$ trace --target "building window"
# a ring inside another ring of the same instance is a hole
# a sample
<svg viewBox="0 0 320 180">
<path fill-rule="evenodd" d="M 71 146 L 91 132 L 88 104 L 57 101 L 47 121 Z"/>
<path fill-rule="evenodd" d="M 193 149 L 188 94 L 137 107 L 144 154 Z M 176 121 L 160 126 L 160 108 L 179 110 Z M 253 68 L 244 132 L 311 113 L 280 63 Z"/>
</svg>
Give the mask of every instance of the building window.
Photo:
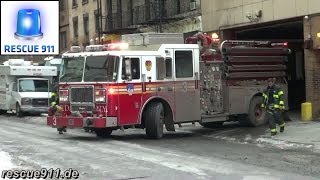
<svg viewBox="0 0 320 180">
<path fill-rule="evenodd" d="M 83 15 L 83 19 L 84 33 L 85 35 L 89 35 L 89 17 L 88 13 L 87 13 Z"/>
<path fill-rule="evenodd" d="M 176 6 L 177 10 L 177 14 L 180 14 L 181 12 L 181 4 L 180 0 L 177 0 L 176 3 L 177 3 Z"/>
<path fill-rule="evenodd" d="M 83 5 L 88 3 L 88 0 L 82 0 L 82 3 Z"/>
<path fill-rule="evenodd" d="M 76 37 L 77 38 L 79 34 L 78 33 L 78 17 L 74 17 L 73 20 L 73 29 L 74 37 Z"/>
<path fill-rule="evenodd" d="M 98 32 L 99 30 L 99 18 L 98 11 L 96 10 L 94 11 L 95 23 L 95 31 Z"/>
<path fill-rule="evenodd" d="M 60 49 L 65 50 L 63 49 L 67 49 L 67 36 L 66 38 L 67 35 L 65 31 L 64 32 L 60 32 Z"/>
<path fill-rule="evenodd" d="M 64 11 L 65 7 L 64 3 L 66 2 L 63 0 L 59 0 L 59 9 L 60 11 Z"/>
<path fill-rule="evenodd" d="M 193 77 L 193 55 L 192 51 L 186 51 L 188 50 L 182 51 L 184 50 L 178 50 L 180 51 L 175 51 L 175 66 L 176 78 L 188 78 Z"/>
<path fill-rule="evenodd" d="M 72 0 L 72 8 L 77 8 L 78 7 L 78 3 L 77 0 Z"/>
</svg>

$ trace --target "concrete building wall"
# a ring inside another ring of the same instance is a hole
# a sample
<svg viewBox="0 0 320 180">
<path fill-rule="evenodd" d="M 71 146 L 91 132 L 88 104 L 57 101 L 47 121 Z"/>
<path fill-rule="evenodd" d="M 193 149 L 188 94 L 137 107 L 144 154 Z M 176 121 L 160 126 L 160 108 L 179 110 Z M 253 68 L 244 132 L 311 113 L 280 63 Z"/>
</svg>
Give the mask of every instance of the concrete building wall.
<svg viewBox="0 0 320 180">
<path fill-rule="evenodd" d="M 202 31 L 201 18 L 201 16 L 195 16 L 197 17 L 188 18 L 170 23 L 163 24 L 162 29 L 163 32 L 166 33 L 186 33 L 196 31 Z M 152 26 L 148 26 L 150 27 L 142 28 L 141 27 L 141 31 L 144 32 L 154 32 L 155 30 L 156 29 Z"/>
<path fill-rule="evenodd" d="M 316 34 L 320 32 L 320 16 L 312 16 L 314 17 L 309 17 L 309 19 L 305 19 L 304 22 L 304 33 L 305 39 L 309 39 L 310 38 L 313 42 L 311 49 L 305 49 L 305 69 L 306 89 L 306 99 L 308 102 L 312 102 L 313 106 L 313 115 L 317 118 L 320 114 L 320 38 L 316 36 L 318 35 Z"/>
<path fill-rule="evenodd" d="M 320 12 L 320 0 L 201 0 L 203 31 L 210 31 L 239 26 L 243 26 L 257 23 L 261 23 L 296 17 L 302 16 L 310 14 L 314 14 Z M 258 22 L 251 22 L 247 17 L 248 14 L 255 18 L 256 14 L 260 9 L 262 13 L 260 18 L 258 18 Z"/>
<path fill-rule="evenodd" d="M 96 30 L 96 23 L 95 10 L 97 10 L 97 0 L 66 0 L 68 1 L 69 13 L 69 22 L 70 40 L 70 44 L 73 45 L 78 45 L 82 46 L 89 43 L 90 39 L 94 39 L 98 38 L 98 34 Z M 89 32 L 88 35 L 85 35 L 84 29 L 83 16 L 88 13 L 89 23 L 88 28 Z M 78 37 L 75 37 L 73 19 L 78 16 Z M 102 0 L 102 16 L 106 17 L 106 1 Z M 73 1 L 77 1 L 77 6 L 73 6 Z M 103 26 L 101 27 L 104 27 L 104 23 Z M 85 2 L 87 3 L 82 3 Z"/>
<path fill-rule="evenodd" d="M 66 0 L 60 0 L 59 3 L 59 44 L 60 54 L 69 49 L 70 49 L 70 40 L 69 21 L 69 14 L 68 1 Z"/>
</svg>

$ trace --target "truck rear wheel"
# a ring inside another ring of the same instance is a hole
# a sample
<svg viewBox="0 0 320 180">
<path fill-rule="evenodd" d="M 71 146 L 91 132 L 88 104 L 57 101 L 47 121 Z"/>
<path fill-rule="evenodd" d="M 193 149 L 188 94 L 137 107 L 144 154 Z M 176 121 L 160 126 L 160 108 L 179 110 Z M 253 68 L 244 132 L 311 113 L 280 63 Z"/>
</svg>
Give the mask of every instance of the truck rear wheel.
<svg viewBox="0 0 320 180">
<path fill-rule="evenodd" d="M 150 138 L 154 139 L 158 139 L 162 138 L 163 134 L 164 115 L 164 109 L 162 104 L 158 102 L 154 102 L 156 103 L 151 103 L 148 107 L 145 113 L 145 118 L 146 135 Z"/>
<path fill-rule="evenodd" d="M 97 128 L 96 127 L 95 132 L 98 138 L 99 137 L 109 137 L 111 135 L 112 131 L 111 129 L 105 128 Z"/>
<path fill-rule="evenodd" d="M 22 117 L 23 115 L 23 111 L 22 113 L 21 108 L 19 104 L 20 103 L 16 103 L 16 116 L 18 117 Z"/>
<path fill-rule="evenodd" d="M 263 104 L 263 97 L 259 96 L 254 96 L 256 97 L 253 97 L 250 103 L 248 115 L 247 120 L 249 126 L 255 127 L 259 126 L 264 125 L 267 123 L 266 113 L 261 106 L 262 102 Z"/>
</svg>

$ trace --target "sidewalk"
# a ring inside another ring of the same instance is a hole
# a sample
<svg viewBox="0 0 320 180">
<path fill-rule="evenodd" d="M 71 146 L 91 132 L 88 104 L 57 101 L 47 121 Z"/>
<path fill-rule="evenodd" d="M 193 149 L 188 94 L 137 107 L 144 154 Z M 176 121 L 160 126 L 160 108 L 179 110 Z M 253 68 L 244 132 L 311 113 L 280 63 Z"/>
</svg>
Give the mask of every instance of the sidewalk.
<svg viewBox="0 0 320 180">
<path fill-rule="evenodd" d="M 275 136 L 271 137 L 268 131 L 266 134 L 255 140 L 259 143 L 262 143 L 271 144 L 278 147 L 279 148 L 286 149 L 286 148 L 290 149 L 299 148 L 306 148 L 314 152 L 320 153 L 320 120 L 316 119 L 312 121 L 302 121 L 301 118 L 300 113 L 294 112 L 295 113 L 290 113 L 290 117 L 292 121 L 286 122 L 286 126 L 285 131 L 284 133 L 279 133 Z"/>
</svg>

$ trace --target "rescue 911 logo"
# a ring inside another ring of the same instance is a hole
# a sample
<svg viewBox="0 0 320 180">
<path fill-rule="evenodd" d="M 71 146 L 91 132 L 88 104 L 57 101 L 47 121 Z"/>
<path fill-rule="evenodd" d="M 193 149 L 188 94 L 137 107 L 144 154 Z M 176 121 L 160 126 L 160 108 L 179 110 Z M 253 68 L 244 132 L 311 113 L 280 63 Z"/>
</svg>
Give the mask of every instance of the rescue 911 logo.
<svg viewBox="0 0 320 180">
<path fill-rule="evenodd" d="M 1 1 L 1 55 L 34 55 L 38 54 L 45 55 L 54 55 L 59 54 L 59 1 Z"/>
</svg>

